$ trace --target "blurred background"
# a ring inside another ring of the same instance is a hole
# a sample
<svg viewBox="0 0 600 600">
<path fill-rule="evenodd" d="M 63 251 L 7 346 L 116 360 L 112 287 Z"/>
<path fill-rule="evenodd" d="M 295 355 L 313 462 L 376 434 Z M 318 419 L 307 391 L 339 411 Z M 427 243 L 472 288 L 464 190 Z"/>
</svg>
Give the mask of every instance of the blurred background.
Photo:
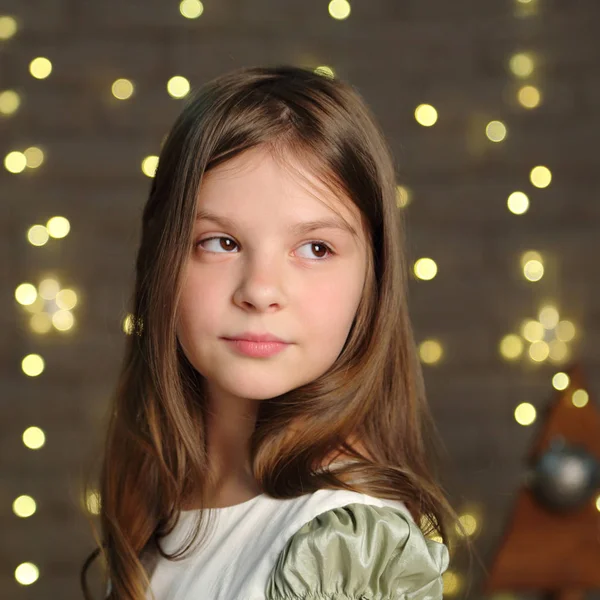
<svg viewBox="0 0 600 600">
<path fill-rule="evenodd" d="M 466 554 L 458 551 L 444 579 L 446 597 L 538 598 L 548 592 L 563 598 L 600 597 L 589 589 L 600 587 L 600 492 L 598 481 L 600 430 L 596 402 L 600 381 L 600 267 L 600 165 L 597 147 L 600 133 L 600 2 L 596 0 L 252 0 L 39 1 L 0 0 L 0 227 L 2 294 L 0 461 L 0 598 L 12 599 L 80 599 L 79 570 L 94 544 L 88 520 L 96 518 L 100 497 L 78 501 L 82 479 L 95 457 L 130 324 L 128 312 L 141 217 L 162 142 L 190 92 L 215 76 L 240 66 L 291 63 L 350 81 L 365 97 L 389 138 L 398 166 L 398 209 L 404 213 L 411 278 L 409 300 L 429 398 L 448 455 L 440 476 L 482 561 L 469 572 Z"/>
</svg>

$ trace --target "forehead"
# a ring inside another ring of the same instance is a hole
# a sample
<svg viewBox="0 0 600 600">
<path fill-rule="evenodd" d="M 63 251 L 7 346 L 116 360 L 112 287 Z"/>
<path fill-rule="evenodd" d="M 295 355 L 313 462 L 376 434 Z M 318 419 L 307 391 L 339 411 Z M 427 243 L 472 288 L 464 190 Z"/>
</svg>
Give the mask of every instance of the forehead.
<svg viewBox="0 0 600 600">
<path fill-rule="evenodd" d="M 198 193 L 197 206 L 200 213 L 202 209 L 212 213 L 227 213 L 245 211 L 251 213 L 261 208 L 272 214 L 305 216 L 313 218 L 338 217 L 358 232 L 362 227 L 359 209 L 346 194 L 314 174 L 297 159 L 288 153 L 283 157 L 275 156 L 268 150 L 258 147 L 246 151 L 209 171 L 205 174 Z"/>
</svg>

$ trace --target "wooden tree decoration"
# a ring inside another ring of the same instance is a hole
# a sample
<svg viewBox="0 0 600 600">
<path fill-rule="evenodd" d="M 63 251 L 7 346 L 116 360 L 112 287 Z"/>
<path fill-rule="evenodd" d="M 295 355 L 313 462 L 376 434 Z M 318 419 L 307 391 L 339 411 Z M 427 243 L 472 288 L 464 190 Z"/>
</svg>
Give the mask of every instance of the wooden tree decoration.
<svg viewBox="0 0 600 600">
<path fill-rule="evenodd" d="M 599 493 L 598 482 L 594 479 L 591 490 L 576 508 L 558 510 L 547 507 L 531 482 L 523 486 L 518 495 L 508 529 L 500 545 L 489 571 L 485 592 L 510 591 L 530 592 L 537 590 L 547 592 L 560 599 L 580 600 L 587 589 L 600 588 L 600 508 L 595 505 Z M 573 366 L 567 372 L 570 379 L 569 385 L 549 408 L 541 432 L 528 457 L 533 468 L 549 456 L 548 452 L 560 439 L 572 447 L 577 446 L 597 468 L 600 457 L 600 414 L 590 399 L 584 406 L 576 407 L 572 396 L 576 390 L 585 389 L 581 367 Z M 546 465 L 557 464 L 547 460 Z"/>
</svg>

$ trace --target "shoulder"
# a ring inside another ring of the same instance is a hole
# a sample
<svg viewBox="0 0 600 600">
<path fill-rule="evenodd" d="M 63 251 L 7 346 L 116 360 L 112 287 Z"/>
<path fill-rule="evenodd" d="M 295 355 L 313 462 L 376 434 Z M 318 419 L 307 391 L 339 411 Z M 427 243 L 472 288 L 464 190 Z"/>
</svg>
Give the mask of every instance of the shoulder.
<svg viewBox="0 0 600 600">
<path fill-rule="evenodd" d="M 426 538 L 406 511 L 395 505 L 380 505 L 355 502 L 324 511 L 307 522 L 291 536 L 279 556 L 267 582 L 266 600 L 290 600 L 297 599 L 324 600 L 339 596 L 349 600 L 372 600 L 383 598 L 391 600 L 430 600 L 443 598 L 442 573 L 448 568 L 449 556 L 445 545 Z"/>
</svg>

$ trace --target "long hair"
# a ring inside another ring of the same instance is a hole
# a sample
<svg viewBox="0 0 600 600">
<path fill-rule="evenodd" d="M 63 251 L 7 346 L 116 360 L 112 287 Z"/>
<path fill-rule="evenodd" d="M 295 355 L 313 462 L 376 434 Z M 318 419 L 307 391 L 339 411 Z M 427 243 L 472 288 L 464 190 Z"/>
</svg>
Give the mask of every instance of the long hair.
<svg viewBox="0 0 600 600">
<path fill-rule="evenodd" d="M 252 148 L 264 147 L 282 160 L 290 153 L 339 196 L 349 198 L 359 210 L 370 241 L 366 284 L 344 347 L 328 371 L 310 383 L 261 402 L 250 446 L 253 474 L 264 493 L 276 498 L 292 498 L 321 489 L 347 489 L 404 502 L 425 533 L 435 532 L 447 544 L 449 523 L 457 520 L 434 471 L 438 446 L 429 442 L 439 440 L 429 412 L 407 304 L 407 271 L 394 161 L 379 126 L 358 91 L 348 83 L 301 68 L 285 65 L 273 67 L 248 67 L 230 72 L 207 83 L 187 104 L 165 140 L 143 214 L 141 240 L 137 257 L 131 329 L 110 411 L 99 484 L 101 535 L 95 533 L 98 546 L 83 565 L 81 577 L 85 598 L 91 598 L 86 581 L 88 566 L 101 555 L 110 583 L 110 599 L 143 600 L 149 585 L 151 555 L 179 559 L 194 540 L 202 542 L 207 511 L 199 511 L 192 536 L 176 554 L 163 554 L 159 540 L 175 526 L 181 509 L 194 492 L 199 503 L 207 501 L 201 492 L 210 480 L 206 450 L 206 400 L 203 396 L 203 377 L 189 363 L 175 335 L 183 270 L 190 253 L 197 197 L 204 173 Z M 342 455 L 352 459 L 328 468 L 326 459 Z"/>
</svg>

